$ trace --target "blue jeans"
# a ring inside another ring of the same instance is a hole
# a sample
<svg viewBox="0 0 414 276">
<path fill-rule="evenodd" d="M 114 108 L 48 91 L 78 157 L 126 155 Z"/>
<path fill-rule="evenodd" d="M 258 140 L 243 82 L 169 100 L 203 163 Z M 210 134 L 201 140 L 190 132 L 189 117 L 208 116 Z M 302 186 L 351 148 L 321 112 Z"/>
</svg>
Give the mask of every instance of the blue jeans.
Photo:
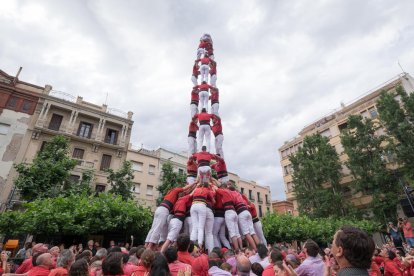
<svg viewBox="0 0 414 276">
<path fill-rule="evenodd" d="M 411 247 L 414 247 L 414 238 L 406 238 L 406 240 L 407 244 Z"/>
</svg>

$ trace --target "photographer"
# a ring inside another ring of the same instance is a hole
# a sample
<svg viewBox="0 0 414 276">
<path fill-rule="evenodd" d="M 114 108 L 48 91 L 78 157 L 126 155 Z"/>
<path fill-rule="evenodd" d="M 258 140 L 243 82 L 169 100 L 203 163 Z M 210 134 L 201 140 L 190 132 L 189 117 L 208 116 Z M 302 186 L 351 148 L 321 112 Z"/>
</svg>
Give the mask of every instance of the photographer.
<svg viewBox="0 0 414 276">
<path fill-rule="evenodd" d="M 406 216 L 404 219 L 400 218 L 398 220 L 398 225 L 403 231 L 406 241 L 410 248 L 414 247 L 414 239 L 413 230 L 411 224 L 408 220 Z"/>
<path fill-rule="evenodd" d="M 401 249 L 403 249 L 402 240 L 400 232 L 398 228 L 399 227 L 393 226 L 395 225 L 391 222 L 388 223 L 387 231 L 388 233 L 391 237 L 395 247 Z"/>
<path fill-rule="evenodd" d="M 0 255 L 0 275 L 3 275 L 5 273 L 9 273 L 10 271 L 10 266 L 7 262 L 9 256 L 8 255 L 6 251 L 2 251 Z"/>
</svg>

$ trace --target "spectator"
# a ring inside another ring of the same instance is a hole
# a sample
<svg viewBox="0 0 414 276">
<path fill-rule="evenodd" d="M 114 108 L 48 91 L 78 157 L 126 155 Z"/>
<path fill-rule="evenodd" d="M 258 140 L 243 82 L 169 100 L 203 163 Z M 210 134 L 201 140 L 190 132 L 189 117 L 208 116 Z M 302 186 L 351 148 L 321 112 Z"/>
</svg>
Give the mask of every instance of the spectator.
<svg viewBox="0 0 414 276">
<path fill-rule="evenodd" d="M 140 263 L 141 259 L 141 257 L 144 251 L 145 251 L 145 247 L 142 245 L 141 245 L 137 247 L 136 256 L 138 260 L 138 264 Z"/>
<path fill-rule="evenodd" d="M 28 258 L 26 254 L 32 246 L 31 242 L 26 242 L 23 248 L 20 249 L 16 255 L 16 258 L 24 259 Z"/>
<path fill-rule="evenodd" d="M 161 253 L 157 253 L 151 267 L 151 270 L 149 276 L 170 276 L 170 272 L 167 260 Z"/>
<path fill-rule="evenodd" d="M 136 255 L 138 248 L 137 247 L 133 247 L 129 252 L 129 254 L 127 262 L 124 266 L 123 268 L 124 272 L 125 275 L 129 275 L 132 274 L 133 270 L 134 272 L 138 266 L 139 260 Z"/>
<path fill-rule="evenodd" d="M 264 269 L 260 263 L 255 262 L 255 263 L 252 264 L 251 269 L 253 273 L 257 276 L 262 276 Z"/>
<path fill-rule="evenodd" d="M 392 239 L 393 242 L 395 247 L 398 248 L 403 248 L 401 234 L 398 228 L 399 227 L 393 226 L 395 225 L 391 222 L 389 222 L 388 225 L 387 230 Z"/>
<path fill-rule="evenodd" d="M 87 244 L 86 250 L 88 250 L 92 252 L 92 256 L 96 256 L 95 255 L 97 251 L 96 247 L 94 246 L 94 242 L 93 240 L 89 240 Z"/>
<path fill-rule="evenodd" d="M 102 266 L 102 261 L 95 261 L 90 265 L 89 272 L 89 276 L 101 276 L 103 275 Z M 128 273 L 127 275 L 129 275 Z"/>
<path fill-rule="evenodd" d="M 398 265 L 395 261 L 396 257 L 396 254 L 392 251 L 390 250 L 386 252 L 384 262 L 384 276 L 403 276 L 402 271 L 401 271 L 399 266 Z"/>
<path fill-rule="evenodd" d="M 50 271 L 53 267 L 53 259 L 51 254 L 49 253 L 40 253 L 36 258 L 36 266 L 35 266 L 29 270 L 27 276 L 48 276 L 50 272 Z"/>
<path fill-rule="evenodd" d="M 251 262 L 250 258 L 253 256 L 256 256 L 257 259 L 258 256 L 256 250 L 250 246 L 248 246 L 245 251 L 246 258 L 247 256 Z"/>
<path fill-rule="evenodd" d="M 88 264 L 86 259 L 82 258 L 77 260 L 72 264 L 72 265 L 69 271 L 69 272 L 68 276 L 89 276 L 88 271 Z"/>
<path fill-rule="evenodd" d="M 49 276 L 64 276 L 68 275 L 68 273 L 72 264 L 73 264 L 75 260 L 75 256 L 73 252 L 67 249 L 61 252 L 57 259 L 57 268 L 53 269 L 50 273 Z"/>
<path fill-rule="evenodd" d="M 102 265 L 103 274 L 108 276 L 123 275 L 124 273 L 122 268 L 122 264 L 123 254 L 119 252 L 114 252 L 109 254 L 105 260 L 103 260 Z"/>
<path fill-rule="evenodd" d="M 236 262 L 237 271 L 237 275 L 240 276 L 250 276 L 251 264 L 249 260 L 246 256 L 242 255 L 238 255 L 236 258 L 237 264 Z"/>
<path fill-rule="evenodd" d="M 150 249 L 147 249 L 142 253 L 140 262 L 136 270 L 130 275 L 135 276 L 143 276 L 147 274 L 151 270 L 151 266 L 155 258 L 155 256 L 154 252 Z"/>
<path fill-rule="evenodd" d="M 192 265 L 192 272 L 193 276 L 208 276 L 208 272 L 209 268 L 208 259 L 207 255 L 205 255 L 203 254 L 193 260 Z"/>
<path fill-rule="evenodd" d="M 57 259 L 59 255 L 60 251 L 60 248 L 57 246 L 55 246 L 51 248 L 50 247 L 49 252 L 52 256 L 52 257 L 54 264 L 54 268 L 56 268 Z"/>
<path fill-rule="evenodd" d="M 76 260 L 82 259 L 82 258 L 86 260 L 89 263 L 91 261 L 92 257 L 92 252 L 88 250 L 84 249 L 81 253 L 76 256 Z"/>
<path fill-rule="evenodd" d="M 101 261 L 106 258 L 107 254 L 108 254 L 107 249 L 103 248 L 100 248 L 96 253 L 94 257 L 90 260 L 90 263 L 92 263 L 99 260 L 100 261 Z"/>
<path fill-rule="evenodd" d="M 232 267 L 229 263 L 225 262 L 220 266 L 221 269 L 230 273 L 231 276 L 232 268 Z"/>
<path fill-rule="evenodd" d="M 313 240 L 309 239 L 305 242 L 303 249 L 303 251 L 306 257 L 305 259 L 299 267 L 295 270 L 298 276 L 316 276 L 323 275 L 324 273 L 325 267 L 324 263 L 322 259 L 318 254 L 320 250 L 319 246 Z"/>
<path fill-rule="evenodd" d="M 231 276 L 231 273 L 224 270 L 220 268 L 223 262 L 223 261 L 220 257 L 216 252 L 212 252 L 209 254 L 209 258 L 208 262 L 209 266 L 208 274 L 214 276 Z"/>
<path fill-rule="evenodd" d="M 283 262 L 281 261 L 277 261 L 274 265 L 273 270 L 274 268 L 274 276 L 285 276 L 286 274 L 285 267 L 284 269 Z M 308 275 L 312 275 L 314 274 L 310 274 Z M 304 274 L 307 275 L 309 274 Z M 321 276 L 323 275 L 322 273 Z M 297 273 L 296 275 L 298 275 Z"/>
<path fill-rule="evenodd" d="M 232 250 L 228 250 L 228 251 L 224 253 L 224 258 L 225 262 L 232 266 L 232 274 L 235 274 L 236 272 L 236 258 L 233 251 Z"/>
<path fill-rule="evenodd" d="M 177 238 L 177 247 L 178 253 L 177 251 L 178 259 L 179 261 L 187 264 L 192 265 L 192 260 L 193 262 L 194 258 L 188 251 L 190 244 L 190 240 L 189 235 L 188 235 L 184 233 L 182 234 L 180 234 Z"/>
<path fill-rule="evenodd" d="M 342 226 L 335 234 L 333 239 L 331 251 L 339 266 L 339 271 L 337 276 L 360 275 L 368 275 L 367 271 L 371 265 L 371 260 L 375 249 L 375 245 L 371 237 L 366 233 L 360 229 L 349 226 Z"/>
<path fill-rule="evenodd" d="M 6 252 L 7 251 L 1 251 L 0 258 L 0 275 L 3 275 L 3 273 L 8 273 L 10 269 L 9 269 L 7 261 L 8 260 L 8 256 Z"/>
<path fill-rule="evenodd" d="M 32 256 L 31 256 L 22 263 L 18 268 L 15 273 L 18 274 L 24 274 L 30 270 L 32 267 L 33 269 L 33 255 L 42 253 L 46 253 L 48 250 L 47 246 L 42 243 L 37 243 L 39 244 L 35 244 L 32 248 Z"/>
<path fill-rule="evenodd" d="M 405 238 L 407 243 L 410 248 L 414 247 L 414 239 L 413 230 L 410 222 L 409 222 L 407 217 L 403 218 L 405 219 L 399 219 L 399 227 L 401 227 L 403 231 L 404 235 Z"/>
<path fill-rule="evenodd" d="M 280 261 L 283 261 L 283 256 L 280 250 L 277 249 L 273 249 L 270 253 L 269 258 L 270 263 L 264 270 L 262 275 L 265 276 L 273 276 L 274 274 L 274 268 L 273 268 L 276 263 Z M 318 276 L 320 276 L 319 274 Z"/>
<path fill-rule="evenodd" d="M 183 263 L 178 260 L 177 249 L 173 247 L 169 247 L 164 253 L 165 256 L 167 260 L 169 268 L 169 270 L 172 276 L 177 276 L 177 275 L 180 270 L 183 271 L 190 269 L 191 269 L 191 266 L 188 264 Z"/>
</svg>

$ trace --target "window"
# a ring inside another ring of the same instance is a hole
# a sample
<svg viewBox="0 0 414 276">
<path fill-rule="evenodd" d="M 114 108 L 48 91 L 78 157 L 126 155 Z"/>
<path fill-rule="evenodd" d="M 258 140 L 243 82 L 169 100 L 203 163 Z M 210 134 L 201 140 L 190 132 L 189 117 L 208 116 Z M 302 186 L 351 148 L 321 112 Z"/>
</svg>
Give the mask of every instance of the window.
<svg viewBox="0 0 414 276">
<path fill-rule="evenodd" d="M 62 122 L 63 116 L 57 114 L 53 114 L 50 122 L 48 127 L 49 129 L 59 131 L 60 127 Z"/>
<path fill-rule="evenodd" d="M 257 192 L 257 198 L 258 202 L 261 202 L 262 201 L 260 196 L 260 192 Z"/>
<path fill-rule="evenodd" d="M 324 137 L 330 138 L 331 137 L 331 133 L 329 128 L 327 129 L 323 130 L 325 131 L 320 132 L 320 135 Z"/>
<path fill-rule="evenodd" d="M 293 182 L 289 182 L 285 185 L 287 186 L 287 190 L 288 192 L 292 192 L 294 189 L 294 187 Z"/>
<path fill-rule="evenodd" d="M 7 104 L 7 108 L 15 109 L 17 105 L 18 98 L 13 96 L 11 96 L 8 101 Z"/>
<path fill-rule="evenodd" d="M 241 194 L 244 194 L 244 189 L 245 188 L 241 187 Z"/>
<path fill-rule="evenodd" d="M 284 174 L 285 176 L 289 175 L 292 171 L 292 165 L 290 164 L 285 166 L 284 167 Z"/>
<path fill-rule="evenodd" d="M 90 138 L 91 137 L 92 129 L 92 124 L 83 122 L 81 122 L 79 126 L 78 132 L 78 136 L 86 138 Z"/>
<path fill-rule="evenodd" d="M 265 197 L 266 203 L 269 203 L 268 196 L 266 193 Z"/>
<path fill-rule="evenodd" d="M 179 167 L 178 172 L 181 176 L 182 175 L 184 174 L 184 170 L 180 168 Z"/>
<path fill-rule="evenodd" d="M 153 165 L 149 165 L 149 174 L 154 175 L 155 173 L 155 168 L 157 168 Z"/>
<path fill-rule="evenodd" d="M 367 110 L 364 111 L 360 113 L 361 116 L 366 119 L 367 118 L 369 118 L 369 114 Z"/>
<path fill-rule="evenodd" d="M 140 183 L 133 183 L 132 188 L 131 186 L 131 191 L 134 193 L 140 193 Z"/>
<path fill-rule="evenodd" d="M 153 194 L 153 186 L 152 185 L 148 185 L 147 188 L 146 196 L 147 195 L 152 196 Z"/>
<path fill-rule="evenodd" d="M 378 117 L 378 115 L 377 111 L 375 107 L 372 107 L 368 109 L 369 112 L 372 119 L 374 119 Z"/>
<path fill-rule="evenodd" d="M 29 113 L 31 109 L 32 103 L 31 101 L 25 100 L 23 102 L 22 108 L 22 112 L 27 113 Z"/>
<path fill-rule="evenodd" d="M 73 153 L 72 157 L 76 159 L 83 159 L 84 153 L 85 152 L 84 149 L 76 148 L 75 148 L 73 152 Z"/>
<path fill-rule="evenodd" d="M 80 179 L 80 176 L 78 175 L 70 175 L 69 179 L 71 183 L 79 183 Z"/>
<path fill-rule="evenodd" d="M 100 184 L 96 184 L 95 189 L 96 193 L 100 193 L 105 191 L 106 187 L 106 185 Z"/>
<path fill-rule="evenodd" d="M 10 125 L 8 124 L 0 123 L 0 135 L 7 135 L 9 131 L 10 127 Z"/>
<path fill-rule="evenodd" d="M 117 143 L 118 131 L 111 129 L 108 128 L 106 134 L 104 142 L 107 143 L 116 145 L 115 144 Z"/>
<path fill-rule="evenodd" d="M 101 165 L 100 170 L 102 171 L 110 168 L 110 165 L 112 156 L 110 155 L 103 154 L 101 162 Z"/>
<path fill-rule="evenodd" d="M 142 172 L 143 167 L 143 163 L 139 162 L 136 162 L 132 161 L 132 170 L 140 172 Z"/>
<path fill-rule="evenodd" d="M 257 206 L 259 207 L 259 217 L 262 217 L 263 216 L 262 207 L 261 205 Z"/>
<path fill-rule="evenodd" d="M 343 123 L 339 125 L 338 124 L 338 129 L 341 131 L 345 130 L 348 126 L 347 123 L 348 122 L 345 122 Z"/>
<path fill-rule="evenodd" d="M 252 190 L 249 190 L 249 199 L 252 200 L 253 199 Z"/>
</svg>

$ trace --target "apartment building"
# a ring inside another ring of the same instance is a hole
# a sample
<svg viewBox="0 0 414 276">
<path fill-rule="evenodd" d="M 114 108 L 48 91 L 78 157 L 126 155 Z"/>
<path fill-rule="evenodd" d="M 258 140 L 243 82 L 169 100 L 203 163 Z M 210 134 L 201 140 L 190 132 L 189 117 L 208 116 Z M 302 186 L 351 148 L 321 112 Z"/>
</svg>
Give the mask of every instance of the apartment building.
<svg viewBox="0 0 414 276">
<path fill-rule="evenodd" d="M 132 118 L 133 112 L 125 113 L 115 109 L 111 109 L 106 105 L 96 105 L 86 101 L 80 96 L 76 97 L 67 93 L 53 90 L 51 85 L 41 87 L 30 84 L 23 83 L 19 85 L 26 89 L 30 89 L 33 99 L 29 114 L 30 118 L 25 131 L 25 137 L 19 150 L 20 158 L 14 160 L 14 163 L 26 162 L 30 163 L 36 155 L 53 136 L 63 135 L 70 140 L 70 150 L 72 158 L 76 159 L 78 163 L 71 175 L 72 180 L 80 180 L 83 171 L 90 170 L 94 172 L 93 189 L 99 191 L 108 190 L 105 169 L 109 168 L 118 169 L 126 158 L 133 123 Z M 13 180 L 17 175 L 14 169 L 10 169 L 5 185 L 6 189 L 1 192 L 0 201 L 4 203 L 13 201 L 14 197 Z M 14 97 L 18 98 L 15 103 L 17 111 L 25 111 L 25 100 L 19 97 L 18 86 L 15 90 L 11 90 L 6 106 L 13 106 Z M 14 120 L 17 115 L 11 116 L 5 114 L 0 122 L 4 120 Z"/>
<path fill-rule="evenodd" d="M 134 196 L 137 202 L 142 205 L 147 206 L 154 211 L 156 207 L 156 200 L 159 195 L 157 188 L 161 183 L 161 173 L 162 165 L 166 162 L 171 162 L 175 172 L 184 174 L 186 173 L 187 153 L 178 153 L 162 148 L 155 150 L 150 150 L 143 148 L 134 149 L 132 145 L 130 145 L 127 156 L 127 160 L 131 161 L 134 172 L 134 183 L 133 190 Z M 271 196 L 270 187 L 266 186 L 262 186 L 253 181 L 248 181 L 241 178 L 236 174 L 229 173 L 230 180 L 234 182 L 242 193 L 244 193 L 256 206 L 258 215 L 262 216 L 269 212 L 272 212 L 271 205 Z"/>
<path fill-rule="evenodd" d="M 279 214 L 288 214 L 292 215 L 294 211 L 294 209 L 293 202 L 286 200 L 279 201 L 275 200 L 277 201 L 272 201 L 272 208 L 274 213 Z"/>
<path fill-rule="evenodd" d="M 385 90 L 389 93 L 395 93 L 395 88 L 400 85 L 404 87 L 407 92 L 414 92 L 414 79 L 408 73 L 404 73 L 397 76 L 362 96 L 355 101 L 347 105 L 343 105 L 340 110 L 334 112 L 320 119 L 305 127 L 299 132 L 297 136 L 286 142 L 279 149 L 280 162 L 283 173 L 283 179 L 285 187 L 285 192 L 287 200 L 293 202 L 293 214 L 298 215 L 298 204 L 295 198 L 294 191 L 294 185 L 292 175 L 292 166 L 289 160 L 289 156 L 295 153 L 302 146 L 302 142 L 305 136 L 318 133 L 323 136 L 328 137 L 330 143 L 338 153 L 340 161 L 343 163 L 348 160 L 340 140 L 340 131 L 347 127 L 347 119 L 349 115 L 359 115 L 377 121 L 378 114 L 376 107 L 376 103 L 380 95 L 381 91 Z M 371 202 L 371 197 L 360 193 L 355 193 L 348 184 L 352 181 L 352 177 L 348 168 L 342 164 L 342 176 L 340 182 L 342 185 L 342 191 L 345 197 L 351 201 L 356 207 L 363 208 Z M 383 127 L 377 130 L 378 135 L 385 133 Z"/>
</svg>

